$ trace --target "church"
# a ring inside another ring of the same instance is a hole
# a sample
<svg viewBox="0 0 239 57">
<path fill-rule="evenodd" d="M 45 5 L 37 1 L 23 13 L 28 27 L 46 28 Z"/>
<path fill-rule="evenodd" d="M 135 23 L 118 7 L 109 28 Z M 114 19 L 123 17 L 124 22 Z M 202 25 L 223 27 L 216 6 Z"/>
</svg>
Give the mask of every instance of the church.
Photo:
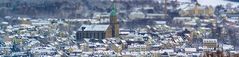
<svg viewBox="0 0 239 57">
<path fill-rule="evenodd" d="M 107 24 L 95 24 L 85 25 L 81 25 L 81 27 L 77 30 L 76 35 L 77 41 L 81 41 L 85 39 L 83 38 L 96 39 L 101 39 L 115 37 L 119 37 L 119 23 L 117 19 L 117 14 L 115 6 L 115 4 L 113 4 L 112 7 L 112 11 L 110 13 L 110 22 Z"/>
</svg>

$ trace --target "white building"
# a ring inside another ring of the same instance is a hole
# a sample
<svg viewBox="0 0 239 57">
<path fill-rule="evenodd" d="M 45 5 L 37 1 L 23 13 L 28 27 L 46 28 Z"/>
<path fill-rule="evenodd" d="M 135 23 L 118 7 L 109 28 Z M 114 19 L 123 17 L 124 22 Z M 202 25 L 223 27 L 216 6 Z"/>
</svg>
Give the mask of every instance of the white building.
<svg viewBox="0 0 239 57">
<path fill-rule="evenodd" d="M 203 46 L 209 48 L 214 48 L 218 47 L 218 44 L 217 39 L 203 39 Z"/>
<path fill-rule="evenodd" d="M 137 52 L 142 51 L 146 51 L 147 49 L 147 45 L 141 44 L 131 44 L 133 45 L 128 45 L 128 51 L 133 51 Z"/>
</svg>

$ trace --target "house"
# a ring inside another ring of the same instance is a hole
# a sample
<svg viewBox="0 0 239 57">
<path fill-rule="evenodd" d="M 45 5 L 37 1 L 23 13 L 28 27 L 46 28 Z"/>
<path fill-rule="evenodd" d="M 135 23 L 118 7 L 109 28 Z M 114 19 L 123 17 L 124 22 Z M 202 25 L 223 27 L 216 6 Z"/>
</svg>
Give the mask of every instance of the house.
<svg viewBox="0 0 239 57">
<path fill-rule="evenodd" d="M 167 15 L 168 14 L 163 14 L 151 13 L 147 13 L 145 18 L 148 19 L 164 19 Z"/>
<path fill-rule="evenodd" d="M 185 52 L 186 53 L 190 53 L 197 52 L 197 49 L 195 48 L 184 48 Z"/>
<path fill-rule="evenodd" d="M 173 25 L 178 26 L 183 26 L 185 22 L 186 22 L 192 21 L 192 18 L 190 17 L 174 17 L 173 20 Z"/>
<path fill-rule="evenodd" d="M 113 47 L 113 49 L 116 53 L 120 53 L 122 50 L 122 45 L 118 44 L 113 44 L 112 49 Z"/>
<path fill-rule="evenodd" d="M 203 39 L 203 46 L 209 48 L 214 48 L 218 47 L 218 44 L 217 39 Z"/>
<path fill-rule="evenodd" d="M 132 45 L 128 45 L 128 50 L 134 52 L 146 51 L 148 49 L 147 46 L 148 45 L 142 44 L 130 44 Z"/>
<path fill-rule="evenodd" d="M 139 11 L 134 11 L 136 12 L 132 12 L 128 15 L 129 19 L 135 20 L 136 18 L 136 20 L 139 19 L 144 19 L 145 18 L 145 14 L 143 12 Z"/>
<path fill-rule="evenodd" d="M 29 51 L 33 54 L 34 57 L 45 56 L 52 56 L 57 54 L 56 48 L 54 47 L 35 47 L 37 48 L 33 48 Z"/>
<path fill-rule="evenodd" d="M 187 7 L 182 9 L 182 10 L 179 11 L 180 16 L 212 16 L 214 13 L 214 8 L 210 6 L 205 6 L 191 5 L 187 5 Z"/>
</svg>

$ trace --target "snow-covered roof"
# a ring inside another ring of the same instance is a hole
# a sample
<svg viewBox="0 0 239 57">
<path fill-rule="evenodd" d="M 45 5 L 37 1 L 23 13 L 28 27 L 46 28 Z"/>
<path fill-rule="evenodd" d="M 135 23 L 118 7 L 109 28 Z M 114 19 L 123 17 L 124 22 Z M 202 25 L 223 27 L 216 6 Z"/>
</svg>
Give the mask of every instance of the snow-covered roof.
<svg viewBox="0 0 239 57">
<path fill-rule="evenodd" d="M 109 25 L 83 25 L 79 28 L 81 29 L 78 29 L 78 31 L 82 31 L 82 28 L 85 27 L 84 31 L 106 31 L 108 29 Z"/>
<path fill-rule="evenodd" d="M 196 48 L 185 48 L 185 52 L 196 52 L 197 51 Z"/>
<path fill-rule="evenodd" d="M 155 21 L 156 24 L 161 24 L 162 25 L 166 24 L 166 21 Z"/>
<path fill-rule="evenodd" d="M 167 52 L 170 53 L 172 53 L 174 52 L 174 49 L 164 49 L 159 51 L 161 53 Z"/>
<path fill-rule="evenodd" d="M 203 39 L 203 43 L 217 43 L 217 39 Z"/>
<path fill-rule="evenodd" d="M 229 3 L 233 4 L 233 7 L 237 7 L 235 6 L 239 5 L 239 3 L 238 2 L 234 2 L 226 0 L 197 0 L 200 5 L 202 5 L 213 6 L 214 7 L 218 5 L 225 5 Z M 180 2 L 191 2 L 191 0 L 177 0 Z"/>
<path fill-rule="evenodd" d="M 129 44 L 128 48 L 141 48 L 145 47 L 146 49 L 146 45 L 134 44 L 130 45 Z"/>
<path fill-rule="evenodd" d="M 174 17 L 173 20 L 191 20 L 193 18 L 189 17 Z"/>
<path fill-rule="evenodd" d="M 223 44 L 222 46 L 224 50 L 230 50 L 234 49 L 234 46 L 230 45 Z"/>
<path fill-rule="evenodd" d="M 145 14 L 143 12 L 139 11 L 134 11 L 136 12 L 132 12 L 129 14 L 129 18 L 132 19 L 140 19 L 145 18 Z"/>
</svg>

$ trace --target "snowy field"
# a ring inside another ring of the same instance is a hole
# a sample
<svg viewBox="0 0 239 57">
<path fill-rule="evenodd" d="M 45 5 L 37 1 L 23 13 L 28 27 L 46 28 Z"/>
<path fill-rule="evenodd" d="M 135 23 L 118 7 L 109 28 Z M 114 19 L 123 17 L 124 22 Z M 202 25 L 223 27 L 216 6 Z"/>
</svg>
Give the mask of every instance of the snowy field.
<svg viewBox="0 0 239 57">
<path fill-rule="evenodd" d="M 221 5 L 225 5 L 229 3 L 230 3 L 234 6 L 233 7 L 239 6 L 239 2 L 235 2 L 224 0 L 198 0 L 198 2 L 202 5 L 209 5 L 214 6 Z M 179 0 L 177 1 L 184 2 L 191 2 L 191 0 Z"/>
</svg>

